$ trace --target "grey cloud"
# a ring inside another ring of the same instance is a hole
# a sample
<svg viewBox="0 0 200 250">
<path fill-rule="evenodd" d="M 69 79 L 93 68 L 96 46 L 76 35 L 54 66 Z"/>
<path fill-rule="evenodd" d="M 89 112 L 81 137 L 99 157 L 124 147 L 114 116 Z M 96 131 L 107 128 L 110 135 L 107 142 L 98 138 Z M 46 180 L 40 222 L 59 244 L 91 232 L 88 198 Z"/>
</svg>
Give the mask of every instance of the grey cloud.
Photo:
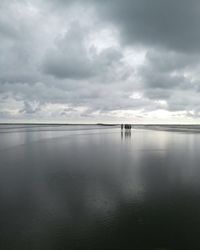
<svg viewBox="0 0 200 250">
<path fill-rule="evenodd" d="M 185 0 L 179 1 L 181 0 L 123 0 L 125 1 L 117 0 L 87 0 L 83 2 L 86 7 L 92 4 L 97 10 L 101 19 L 110 21 L 120 28 L 121 32 L 121 38 L 125 43 L 151 46 L 156 47 L 154 46 L 169 48 L 176 51 L 195 52 L 200 50 L 200 37 L 199 28 L 200 8 L 200 4 L 198 0 L 190 0 L 192 1 Z M 76 2 L 83 4 L 81 0 L 73 1 L 58 0 L 53 4 L 61 4 L 61 6 L 68 4 L 72 4 Z"/>
<path fill-rule="evenodd" d="M 86 79 L 98 75 L 102 73 L 102 71 L 106 72 L 112 65 L 112 64 L 117 62 L 123 57 L 120 51 L 113 48 L 104 49 L 99 55 L 95 49 L 96 48 L 91 48 L 87 49 L 86 43 L 87 31 L 77 23 L 72 23 L 70 29 L 62 39 L 56 41 L 54 49 L 47 51 L 46 56 L 43 63 L 43 68 L 44 72 L 57 78 L 82 79 Z"/>
<path fill-rule="evenodd" d="M 196 110 L 194 111 L 190 112 L 192 111 L 188 111 L 186 115 L 191 118 L 196 119 L 200 118 L 200 110 Z"/>
<path fill-rule="evenodd" d="M 147 52 L 146 56 L 147 62 L 152 69 L 153 70 L 166 73 L 183 70 L 190 69 L 191 67 L 195 67 L 199 62 L 199 55 L 197 54 L 193 54 L 189 55 L 184 53 L 176 52 L 168 50 L 161 50 L 155 49 Z"/>
<path fill-rule="evenodd" d="M 161 97 L 170 95 L 168 94 L 179 89 L 186 90 L 191 89 L 196 90 L 197 82 L 192 79 L 191 75 L 195 75 L 198 71 L 199 63 L 198 56 L 194 55 L 186 56 L 185 54 L 172 52 L 165 50 L 152 50 L 146 54 L 146 63 L 140 67 L 137 73 L 141 75 L 142 81 L 146 95 L 150 98 L 156 97 L 157 99 L 159 93 Z"/>
<path fill-rule="evenodd" d="M 24 101 L 24 107 L 21 111 L 20 109 L 20 113 L 33 114 L 38 112 L 39 110 L 40 112 L 40 107 L 39 103 L 36 103 L 28 101 Z"/>
<path fill-rule="evenodd" d="M 98 13 L 101 18 L 106 19 L 111 22 L 119 28 L 121 33 L 121 40 L 124 44 L 133 45 L 139 45 L 149 50 L 150 47 L 154 49 L 146 54 L 146 64 L 137 72 L 141 79 L 141 84 L 146 97 L 152 100 L 168 100 L 172 95 L 180 90 L 185 90 L 185 95 L 187 95 L 187 90 L 191 89 L 195 92 L 199 83 L 196 81 L 194 82 L 191 77 L 187 77 L 187 71 L 192 71 L 199 66 L 199 62 L 200 36 L 198 30 L 198 26 L 200 15 L 200 6 L 198 0 L 186 1 L 181 1 L 135 0 L 127 0 L 123 1 L 115 0 L 107 1 L 85 1 L 95 6 Z M 169 107 L 170 110 L 184 110 L 184 104 L 186 108 L 188 102 L 193 104 L 191 98 L 184 98 L 184 92 L 182 92 L 183 99 L 181 104 L 173 105 L 176 101 L 169 100 Z M 196 75 L 198 70 L 193 74 Z"/>
<path fill-rule="evenodd" d="M 56 48 L 49 50 L 46 55 L 43 66 L 44 72 L 48 74 L 52 75 L 58 78 L 73 78 L 77 79 L 86 78 L 90 77 L 93 74 L 92 69 L 92 64 L 90 58 L 88 57 L 86 48 L 84 45 L 84 32 L 81 28 L 78 23 L 73 23 L 70 29 L 63 38 L 57 41 Z"/>
<path fill-rule="evenodd" d="M 200 109 L 200 103 L 198 96 L 200 87 L 199 76 L 200 63 L 199 58 L 200 50 L 200 35 L 198 31 L 200 14 L 199 4 L 197 0 L 186 1 L 172 0 L 167 1 L 161 0 L 114 0 L 58 1 L 39 0 L 28 2 L 37 9 L 35 15 L 34 8 L 26 16 L 27 1 L 16 1 L 12 2 L 3 0 L 0 4 L 2 14 L 0 18 L 0 92 L 4 94 L 0 97 L 2 111 L 0 116 L 4 118 L 13 114 L 9 112 L 9 100 L 6 95 L 12 96 L 14 102 L 19 103 L 19 115 L 24 118 L 43 116 L 42 110 L 45 105 L 60 105 L 60 112 L 52 111 L 63 117 L 95 117 L 99 114 L 109 114 L 116 110 L 143 110 L 141 114 L 162 108 L 171 111 L 186 111 L 191 116 L 197 116 Z M 103 48 L 100 52 L 88 43 L 91 33 L 106 29 L 112 30 L 113 26 L 119 32 L 118 41 L 119 46 Z M 132 49 L 137 52 L 138 44 L 140 49 L 146 51 L 146 56 L 140 66 L 125 62 L 126 49 Z M 79 6 L 82 6 L 82 11 L 92 7 L 98 21 L 98 28 L 90 15 L 84 23 L 84 15 L 89 15 L 88 12 L 81 16 L 73 15 Z M 129 98 L 134 93 L 141 92 L 141 98 Z M 22 11 L 21 16 L 14 12 L 13 3 L 17 5 L 17 10 Z M 77 107 L 86 107 L 81 112 Z M 167 105 L 163 106 L 161 101 L 165 101 Z M 17 115 L 17 108 L 13 113 Z M 69 12 L 73 9 L 71 17 Z M 8 105 L 7 111 L 4 106 Z M 69 14 L 66 19 L 65 14 Z"/>
<path fill-rule="evenodd" d="M 149 99 L 156 100 L 162 99 L 166 100 L 167 99 L 171 96 L 172 92 L 170 89 L 165 89 L 163 92 L 163 89 L 159 88 L 154 89 L 149 88 L 147 89 L 144 90 L 145 97 L 146 95 Z"/>
<path fill-rule="evenodd" d="M 12 26 L 11 25 L 11 24 L 5 21 L 0 19 L 0 35 L 1 39 L 11 39 L 16 38 L 18 37 L 18 33 L 16 29 Z"/>
<path fill-rule="evenodd" d="M 58 78 L 62 78 L 81 79 L 88 78 L 93 75 L 91 64 L 87 64 L 88 62 L 83 60 L 83 58 L 67 58 L 67 56 L 59 53 L 60 52 L 50 52 L 50 54 L 46 56 L 46 58 L 44 64 L 44 72 L 50 75 L 52 75 Z"/>
<path fill-rule="evenodd" d="M 32 84 L 40 79 L 39 74 L 38 65 L 37 64 L 40 59 L 40 53 L 38 52 L 41 48 L 38 45 L 38 37 L 36 37 L 36 32 L 38 32 L 38 27 L 35 19 L 30 16 L 30 20 L 25 16 L 20 13 L 20 8 L 24 7 L 28 7 L 28 2 L 24 1 L 16 2 L 18 1 L 12 1 L 8 3 L 7 1 L 2 1 L 0 5 L 0 70 L 1 68 L 0 77 L 0 84 L 11 83 L 19 83 L 19 82 Z"/>
<path fill-rule="evenodd" d="M 160 0 L 127 0 L 123 1 L 117 0 L 111 0 L 107 1 L 96 1 L 100 5 L 100 9 L 105 16 L 121 28 L 122 35 L 121 36 L 123 41 L 131 44 L 136 43 L 140 45 L 154 46 L 169 48 L 176 51 L 195 52 L 200 50 L 200 37 L 199 28 L 200 8 L 200 4 L 198 0 L 193 0 L 189 1 L 185 0 L 179 1 L 170 0 L 166 1 Z"/>
</svg>

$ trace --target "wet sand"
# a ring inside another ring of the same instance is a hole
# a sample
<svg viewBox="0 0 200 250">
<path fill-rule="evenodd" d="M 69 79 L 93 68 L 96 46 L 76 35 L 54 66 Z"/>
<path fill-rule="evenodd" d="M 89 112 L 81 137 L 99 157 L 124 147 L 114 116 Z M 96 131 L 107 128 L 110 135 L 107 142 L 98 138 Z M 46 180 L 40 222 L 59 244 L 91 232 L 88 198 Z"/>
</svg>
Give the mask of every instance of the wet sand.
<svg viewBox="0 0 200 250">
<path fill-rule="evenodd" d="M 180 132 L 170 129 L 174 132 L 167 131 L 143 129 L 134 129 L 130 132 L 121 132 L 120 128 L 114 127 L 88 126 L 54 126 L 42 127 L 18 126 L 12 127 L 0 127 L 0 249 L 34 249 L 38 250 L 51 249 L 137 249 L 200 249 L 199 235 L 200 225 L 200 134 Z"/>
</svg>

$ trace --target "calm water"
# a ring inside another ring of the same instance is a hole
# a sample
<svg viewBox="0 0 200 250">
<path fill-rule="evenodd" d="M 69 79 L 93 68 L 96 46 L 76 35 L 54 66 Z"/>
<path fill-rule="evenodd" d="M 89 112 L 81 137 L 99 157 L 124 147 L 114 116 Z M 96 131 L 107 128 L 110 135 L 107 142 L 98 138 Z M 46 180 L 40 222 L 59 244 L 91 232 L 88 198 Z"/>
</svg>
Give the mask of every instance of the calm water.
<svg viewBox="0 0 200 250">
<path fill-rule="evenodd" d="M 91 126 L 11 126 L 5 125 L 0 127 L 0 249 L 26 250 L 88 249 L 120 249 L 124 250 L 129 249 L 158 249 L 162 250 L 177 249 L 200 250 L 200 134 L 192 132 L 168 131 L 140 129 L 133 129 L 131 133 L 121 133 L 119 128 Z"/>
</svg>

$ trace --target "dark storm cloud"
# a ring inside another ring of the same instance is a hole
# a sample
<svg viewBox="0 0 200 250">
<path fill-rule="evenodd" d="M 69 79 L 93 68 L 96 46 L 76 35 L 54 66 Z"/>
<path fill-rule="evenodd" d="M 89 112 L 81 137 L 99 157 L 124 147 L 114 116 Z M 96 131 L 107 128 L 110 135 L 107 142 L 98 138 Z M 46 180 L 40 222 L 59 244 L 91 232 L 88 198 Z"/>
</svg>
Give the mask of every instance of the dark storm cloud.
<svg viewBox="0 0 200 250">
<path fill-rule="evenodd" d="M 83 1 L 79 0 L 75 1 L 69 1 L 59 0 L 55 2 L 61 4 L 61 6 L 76 2 L 85 5 L 86 8 L 91 5 L 95 6 L 101 18 L 105 20 L 105 18 L 113 23 L 122 30 L 121 39 L 125 42 L 130 44 L 135 43 L 154 46 L 164 47 L 179 51 L 190 52 L 195 52 L 200 50 L 200 34 L 199 30 L 200 12 L 200 2 L 197 0 L 167 0 L 169 1 L 161 0 L 106 0 L 89 0 Z"/>
<path fill-rule="evenodd" d="M 164 47 L 177 51 L 192 52 L 200 51 L 200 33 L 199 29 L 200 13 L 200 2 L 197 0 L 167 0 L 169 1 L 161 0 L 126 0 L 122 1 L 118 0 L 110 0 L 106 1 L 96 1 L 100 5 L 100 9 L 105 16 L 119 27 L 121 28 L 122 33 L 121 37 L 123 41 L 130 44 L 135 43 L 153 46 Z"/>
</svg>

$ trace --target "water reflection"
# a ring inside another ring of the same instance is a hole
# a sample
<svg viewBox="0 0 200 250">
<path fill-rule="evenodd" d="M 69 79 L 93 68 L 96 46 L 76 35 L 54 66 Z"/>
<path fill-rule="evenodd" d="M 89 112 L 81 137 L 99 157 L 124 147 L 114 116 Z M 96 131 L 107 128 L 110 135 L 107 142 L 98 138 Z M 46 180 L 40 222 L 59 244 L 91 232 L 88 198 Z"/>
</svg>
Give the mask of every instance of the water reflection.
<svg viewBox="0 0 200 250">
<path fill-rule="evenodd" d="M 126 139 L 130 139 L 131 137 L 131 130 L 124 130 L 126 131 L 121 131 L 121 140 Z"/>
<path fill-rule="evenodd" d="M 131 137 L 131 130 L 127 130 L 126 132 L 125 130 L 125 138 L 127 139 Z"/>
<path fill-rule="evenodd" d="M 89 135 L 85 134 L 64 138 L 53 138 L 49 140 L 34 142 L 34 136 L 31 144 L 31 132 L 28 136 L 28 143 L 0 153 L 1 160 L 0 177 L 0 233 L 0 249 L 155 249 L 199 249 L 200 207 L 200 187 L 199 180 L 200 176 L 199 163 L 200 157 L 198 153 L 200 145 L 200 137 L 187 134 L 164 132 L 134 130 L 134 137 L 128 134 L 113 130 L 112 133 Z M 124 142 L 121 144 L 120 135 Z"/>
</svg>

